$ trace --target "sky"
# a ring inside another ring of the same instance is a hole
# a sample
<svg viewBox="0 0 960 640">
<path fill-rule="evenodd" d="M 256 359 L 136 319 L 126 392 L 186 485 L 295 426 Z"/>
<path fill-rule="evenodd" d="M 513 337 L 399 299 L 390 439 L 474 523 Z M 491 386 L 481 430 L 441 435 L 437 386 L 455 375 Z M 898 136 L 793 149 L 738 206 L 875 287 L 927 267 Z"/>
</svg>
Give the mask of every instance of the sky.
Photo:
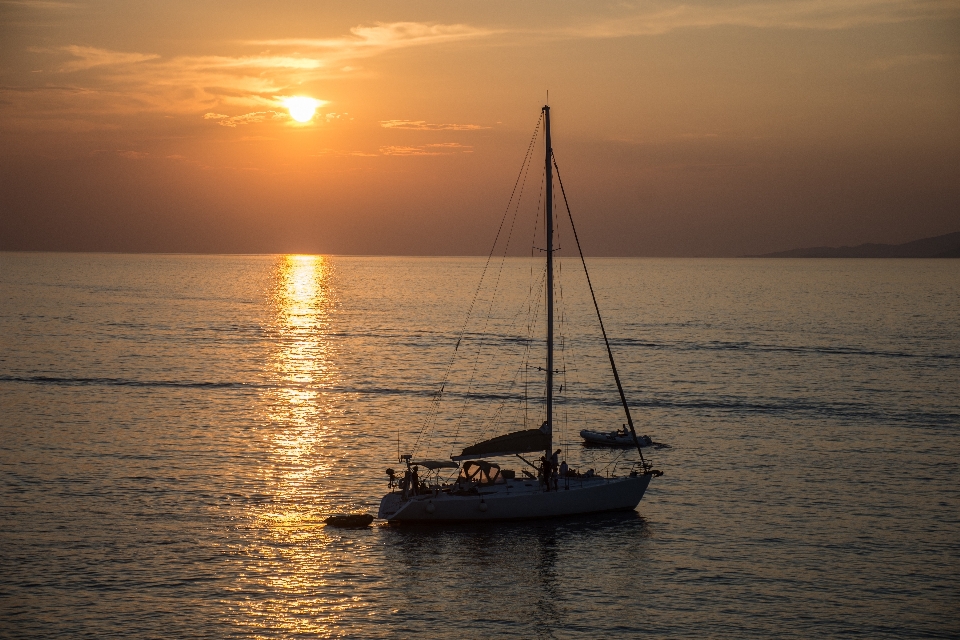
<svg viewBox="0 0 960 640">
<path fill-rule="evenodd" d="M 427 255 L 481 255 L 488 252 L 549 90 L 555 153 L 586 253 L 599 256 L 739 256 L 808 246 L 898 243 L 960 230 L 960 0 L 797 0 L 602 2 L 333 2 L 0 0 L 0 250 Z M 294 121 L 286 107 L 294 96 L 311 98 L 317 109 L 308 123 Z"/>
</svg>

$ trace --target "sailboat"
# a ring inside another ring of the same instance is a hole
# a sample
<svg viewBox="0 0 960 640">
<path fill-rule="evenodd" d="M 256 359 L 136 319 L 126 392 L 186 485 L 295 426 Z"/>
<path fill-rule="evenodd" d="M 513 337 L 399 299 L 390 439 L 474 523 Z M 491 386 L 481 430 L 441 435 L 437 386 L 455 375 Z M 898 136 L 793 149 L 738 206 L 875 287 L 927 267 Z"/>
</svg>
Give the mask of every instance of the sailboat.
<svg viewBox="0 0 960 640">
<path fill-rule="evenodd" d="M 622 476 L 571 472 L 558 466 L 553 447 L 554 392 L 554 256 L 553 170 L 556 166 L 551 141 L 549 104 L 541 108 L 545 145 L 546 322 L 545 419 L 540 428 L 515 431 L 473 444 L 448 460 L 416 459 L 410 454 L 398 456 L 407 469 L 401 474 L 387 468 L 391 492 L 382 497 L 378 517 L 392 523 L 421 522 L 492 521 L 573 516 L 582 514 L 636 509 L 652 479 L 663 474 L 645 461 L 600 313 L 582 251 L 580 255 L 606 348 L 614 379 L 625 414 L 631 439 L 640 456 L 639 466 Z M 514 455 L 536 470 L 536 474 L 525 469 L 520 477 L 490 460 Z M 460 469 L 456 481 L 449 484 L 439 483 L 439 473 L 446 469 Z M 540 466 L 528 461 L 523 455 L 543 452 Z M 432 473 L 435 481 L 429 482 Z"/>
</svg>

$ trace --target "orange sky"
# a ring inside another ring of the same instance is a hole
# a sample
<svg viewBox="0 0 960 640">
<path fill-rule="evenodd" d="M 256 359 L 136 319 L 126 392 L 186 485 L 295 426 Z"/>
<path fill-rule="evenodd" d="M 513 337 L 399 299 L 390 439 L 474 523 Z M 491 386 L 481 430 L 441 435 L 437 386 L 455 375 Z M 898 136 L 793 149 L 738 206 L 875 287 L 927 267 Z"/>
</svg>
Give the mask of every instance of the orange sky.
<svg viewBox="0 0 960 640">
<path fill-rule="evenodd" d="M 354 254 L 482 254 L 488 250 L 548 88 L 553 109 L 554 146 L 588 253 L 596 255 L 742 255 L 804 246 L 903 241 L 960 230 L 960 5 L 955 1 L 845 0 L 573 3 L 457 2 L 180 2 L 0 0 L 0 250 L 60 250 L 349 253 Z M 282 104 L 296 94 L 323 102 L 309 124 L 294 123 Z"/>
</svg>

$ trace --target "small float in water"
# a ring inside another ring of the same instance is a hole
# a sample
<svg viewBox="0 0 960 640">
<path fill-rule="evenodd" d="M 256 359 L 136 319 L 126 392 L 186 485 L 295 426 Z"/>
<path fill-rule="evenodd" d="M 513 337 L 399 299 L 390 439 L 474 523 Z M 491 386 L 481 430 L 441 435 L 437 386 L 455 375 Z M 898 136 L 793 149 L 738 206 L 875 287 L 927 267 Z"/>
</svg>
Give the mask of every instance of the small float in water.
<svg viewBox="0 0 960 640">
<path fill-rule="evenodd" d="M 589 430 L 581 430 L 580 433 L 586 444 L 603 446 L 616 447 L 651 446 L 655 444 L 648 435 L 634 436 L 628 428 L 625 427 L 622 429 L 610 432 L 601 432 Z"/>
<path fill-rule="evenodd" d="M 361 528 L 369 526 L 372 522 L 374 518 L 371 514 L 359 513 L 357 514 L 335 514 L 327 517 L 324 521 L 327 525 L 340 528 Z"/>
</svg>

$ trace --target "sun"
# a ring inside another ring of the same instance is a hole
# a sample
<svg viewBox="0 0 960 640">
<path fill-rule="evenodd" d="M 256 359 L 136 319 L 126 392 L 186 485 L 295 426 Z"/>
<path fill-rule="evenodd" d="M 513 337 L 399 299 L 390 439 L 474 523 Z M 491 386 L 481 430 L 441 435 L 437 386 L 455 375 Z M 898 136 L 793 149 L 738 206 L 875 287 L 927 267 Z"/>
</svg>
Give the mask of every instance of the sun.
<svg viewBox="0 0 960 640">
<path fill-rule="evenodd" d="M 284 100 L 284 105 L 289 111 L 291 118 L 300 123 L 305 123 L 309 121 L 314 117 L 316 109 L 323 103 L 320 101 L 309 97 L 295 96 Z"/>
</svg>

